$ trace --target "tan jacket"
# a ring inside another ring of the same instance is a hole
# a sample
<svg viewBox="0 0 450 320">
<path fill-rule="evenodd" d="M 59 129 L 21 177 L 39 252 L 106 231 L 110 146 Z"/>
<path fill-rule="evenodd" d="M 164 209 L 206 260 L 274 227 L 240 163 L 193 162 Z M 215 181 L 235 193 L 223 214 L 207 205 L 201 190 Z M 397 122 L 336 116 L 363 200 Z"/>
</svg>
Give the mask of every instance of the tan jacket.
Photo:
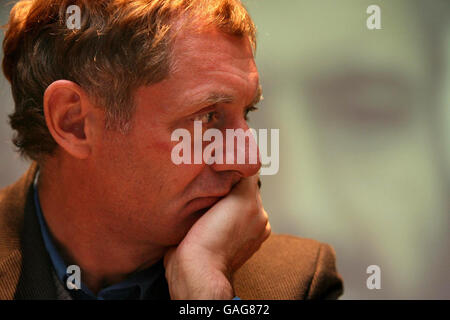
<svg viewBox="0 0 450 320">
<path fill-rule="evenodd" d="M 335 262 L 335 254 L 331 246 L 310 239 L 306 239 L 285 235 L 271 235 L 262 246 L 259 251 L 236 272 L 233 283 L 236 295 L 243 299 L 333 299 L 339 297 L 343 291 L 342 279 L 336 271 Z M 0 191 L 0 299 L 58 299 L 52 264 L 44 246 L 35 212 L 32 189 L 32 185 L 37 169 L 37 164 L 33 163 L 30 168 L 18 182 Z M 162 299 L 169 298 L 166 280 L 162 279 L 153 287 L 156 292 L 155 297 Z"/>
</svg>

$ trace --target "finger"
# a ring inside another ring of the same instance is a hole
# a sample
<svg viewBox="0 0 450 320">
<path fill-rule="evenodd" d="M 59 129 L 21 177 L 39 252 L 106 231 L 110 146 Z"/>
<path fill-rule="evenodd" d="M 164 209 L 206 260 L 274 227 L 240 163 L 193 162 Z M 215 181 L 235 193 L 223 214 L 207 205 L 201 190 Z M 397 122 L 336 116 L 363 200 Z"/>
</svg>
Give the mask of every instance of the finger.
<svg viewBox="0 0 450 320">
<path fill-rule="evenodd" d="M 259 175 L 255 175 L 247 178 L 242 178 L 240 182 L 233 188 L 230 194 L 242 194 L 253 193 L 258 189 L 258 185 Z"/>
</svg>

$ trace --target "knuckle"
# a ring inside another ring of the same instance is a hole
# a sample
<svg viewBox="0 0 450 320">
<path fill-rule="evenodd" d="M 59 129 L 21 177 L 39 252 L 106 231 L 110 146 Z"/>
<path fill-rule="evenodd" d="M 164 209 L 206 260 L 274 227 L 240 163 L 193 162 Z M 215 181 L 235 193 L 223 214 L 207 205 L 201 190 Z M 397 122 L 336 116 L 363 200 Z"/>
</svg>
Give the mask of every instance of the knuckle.
<svg viewBox="0 0 450 320">
<path fill-rule="evenodd" d="M 269 223 L 269 219 L 267 215 L 263 215 L 261 219 L 261 223 L 263 227 L 267 228 L 267 226 Z"/>
<path fill-rule="evenodd" d="M 269 222 L 267 222 L 267 225 L 266 223 L 263 235 L 263 237 L 264 240 L 263 241 L 267 240 L 267 238 L 271 235 L 272 229 L 271 231 L 271 226 Z"/>
<path fill-rule="evenodd" d="M 262 222 L 259 227 L 259 241 L 263 242 L 270 236 L 271 232 L 271 228 L 270 224 L 268 220 L 264 219 L 266 221 L 262 221 Z"/>
</svg>

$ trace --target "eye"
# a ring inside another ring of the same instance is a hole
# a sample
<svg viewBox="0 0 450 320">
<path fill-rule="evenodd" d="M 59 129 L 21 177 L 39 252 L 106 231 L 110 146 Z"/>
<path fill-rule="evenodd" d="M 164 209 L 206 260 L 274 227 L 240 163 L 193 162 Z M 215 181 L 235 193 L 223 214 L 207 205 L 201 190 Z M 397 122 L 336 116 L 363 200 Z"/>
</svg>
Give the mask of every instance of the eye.
<svg viewBox="0 0 450 320">
<path fill-rule="evenodd" d="M 203 125 L 204 124 L 207 124 L 215 120 L 217 120 L 217 112 L 215 111 L 211 111 L 213 112 L 210 112 L 198 115 L 193 118 L 192 121 L 201 121 Z"/>
<path fill-rule="evenodd" d="M 244 119 L 247 121 L 249 121 L 249 119 L 248 115 L 250 112 L 257 111 L 258 109 L 258 107 L 254 106 L 252 106 L 248 108 L 245 111 L 244 115 Z"/>
</svg>

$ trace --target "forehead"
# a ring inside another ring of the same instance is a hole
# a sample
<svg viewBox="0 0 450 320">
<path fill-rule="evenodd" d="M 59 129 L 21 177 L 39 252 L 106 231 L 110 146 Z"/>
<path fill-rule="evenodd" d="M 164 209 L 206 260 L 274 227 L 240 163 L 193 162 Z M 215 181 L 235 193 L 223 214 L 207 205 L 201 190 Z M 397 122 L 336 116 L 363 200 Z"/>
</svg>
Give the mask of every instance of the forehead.
<svg viewBox="0 0 450 320">
<path fill-rule="evenodd" d="M 173 57 L 174 67 L 173 72 L 176 73 L 185 67 L 204 69 L 209 69 L 213 67 L 220 67 L 221 65 L 232 66 L 244 72 L 252 72 L 256 71 L 252 47 L 248 38 L 229 35 L 216 29 L 208 29 L 200 31 L 181 31 L 176 37 L 173 47 Z"/>
<path fill-rule="evenodd" d="M 169 78 L 173 83 L 184 87 L 186 93 L 192 96 L 205 94 L 205 91 L 212 90 L 216 93 L 223 93 L 234 95 L 238 98 L 243 95 L 254 94 L 259 85 L 259 77 L 254 59 L 252 46 L 247 38 L 242 38 L 228 35 L 215 30 L 211 30 L 200 33 L 191 33 L 181 34 L 175 42 L 173 50 L 173 67 Z"/>
<path fill-rule="evenodd" d="M 259 88 L 259 77 L 254 59 L 252 46 L 248 39 L 228 35 L 215 30 L 208 30 L 200 32 L 182 32 L 178 34 L 173 44 L 171 72 L 167 78 L 159 83 L 138 89 L 137 96 L 146 109 L 150 108 L 154 112 L 173 114 L 186 113 L 197 107 L 190 101 L 207 101 L 212 95 L 232 97 L 232 100 L 240 104 L 249 104 L 254 100 Z"/>
</svg>

